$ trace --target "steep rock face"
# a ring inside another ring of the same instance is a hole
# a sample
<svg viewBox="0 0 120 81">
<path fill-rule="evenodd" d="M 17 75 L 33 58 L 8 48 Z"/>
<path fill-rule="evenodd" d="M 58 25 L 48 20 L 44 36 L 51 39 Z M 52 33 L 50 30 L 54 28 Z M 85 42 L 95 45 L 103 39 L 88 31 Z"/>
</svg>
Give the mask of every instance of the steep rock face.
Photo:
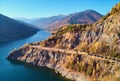
<svg viewBox="0 0 120 81">
<path fill-rule="evenodd" d="M 14 40 L 28 37 L 36 33 L 37 33 L 38 29 L 32 27 L 32 26 L 22 23 L 16 21 L 12 19 L 7 17 L 0 14 L 0 42 L 4 42 Z"/>
<path fill-rule="evenodd" d="M 102 79 L 107 78 L 105 77 L 107 76 L 111 76 L 113 74 L 115 75 L 110 78 L 113 78 L 111 81 L 117 77 L 119 77 L 116 75 L 119 75 L 119 70 L 116 69 L 119 68 L 119 64 L 115 63 L 114 61 L 110 61 L 110 60 L 98 57 L 92 56 L 85 54 L 72 54 L 72 52 L 67 53 L 68 51 L 53 50 L 53 48 L 46 48 L 46 49 L 43 47 L 36 48 L 35 46 L 31 45 L 24 45 L 24 46 L 18 49 L 19 50 L 12 51 L 8 57 L 8 59 L 12 60 L 16 60 L 37 66 L 42 67 L 44 66 L 53 69 L 55 69 L 55 71 L 60 73 L 67 78 L 72 79 L 70 80 L 81 81 L 93 81 L 98 80 L 102 81 Z M 107 80 L 109 79 L 105 80 L 104 81 L 109 81 Z M 117 70 L 118 72 L 115 71 Z M 87 78 L 86 76 L 87 74 Z M 102 75 L 102 78 L 101 77 Z"/>
<path fill-rule="evenodd" d="M 58 30 L 55 34 L 46 40 L 42 42 L 41 41 L 41 45 L 49 47 L 63 48 L 70 49 L 76 49 L 80 51 L 95 53 L 99 53 L 103 54 L 108 55 L 119 58 L 120 49 L 120 12 L 118 11 L 117 11 L 113 13 L 114 9 L 113 11 L 114 7 L 107 15 L 95 23 L 93 24 L 88 24 L 82 25 L 78 24 L 68 25 L 64 26 Z"/>
</svg>

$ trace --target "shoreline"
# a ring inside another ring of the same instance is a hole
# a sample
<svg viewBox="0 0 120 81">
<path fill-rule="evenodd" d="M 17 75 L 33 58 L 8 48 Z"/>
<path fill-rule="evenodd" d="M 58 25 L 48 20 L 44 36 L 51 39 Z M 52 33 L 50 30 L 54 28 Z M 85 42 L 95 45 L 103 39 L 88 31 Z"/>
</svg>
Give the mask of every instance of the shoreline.
<svg viewBox="0 0 120 81">
<path fill-rule="evenodd" d="M 114 70 L 112 71 L 116 72 L 115 68 L 120 67 L 117 64 L 107 59 L 105 59 L 97 57 L 91 56 L 88 54 L 73 54 L 72 52 L 66 51 L 68 52 L 59 49 L 47 48 L 39 46 L 35 47 L 28 44 L 27 44 L 18 49 L 11 52 L 7 58 L 9 60 L 15 60 L 26 63 L 31 64 L 35 66 L 42 67 L 46 67 L 55 70 L 56 73 L 60 73 L 62 76 L 67 78 L 71 80 L 80 81 L 94 81 L 98 80 L 102 81 L 103 77 L 102 78 L 99 76 L 103 76 L 104 73 L 109 73 L 110 77 L 111 76 L 113 72 L 110 70 Z M 106 68 L 109 67 L 111 68 Z M 105 75 L 104 78 L 106 77 Z M 115 76 L 116 78 L 116 75 Z"/>
<path fill-rule="evenodd" d="M 30 63 L 20 61 L 16 60 L 9 60 L 7 57 L 6 59 L 11 63 L 17 65 L 21 65 L 29 69 L 30 67 L 30 69 L 41 70 L 41 68 L 48 69 L 53 72 L 56 73 L 54 74 L 61 78 L 66 79 L 68 81 L 74 81 L 76 80 L 72 80 L 66 77 L 67 76 L 62 76 L 61 72 L 60 74 L 59 71 L 55 70 L 57 69 L 52 68 L 49 66 L 37 66 Z"/>
</svg>

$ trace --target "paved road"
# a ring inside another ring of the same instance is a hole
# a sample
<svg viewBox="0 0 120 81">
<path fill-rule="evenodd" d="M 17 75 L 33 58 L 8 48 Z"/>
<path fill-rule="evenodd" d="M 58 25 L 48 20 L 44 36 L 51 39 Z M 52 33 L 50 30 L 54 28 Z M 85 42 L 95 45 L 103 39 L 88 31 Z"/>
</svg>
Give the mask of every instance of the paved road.
<svg viewBox="0 0 120 81">
<path fill-rule="evenodd" d="M 82 55 L 88 55 L 94 58 L 98 58 L 111 61 L 114 62 L 120 63 L 120 59 L 112 58 L 104 56 L 99 54 L 100 55 L 96 54 L 89 54 L 85 52 L 79 52 L 72 50 L 61 49 L 53 48 L 45 47 L 38 45 L 40 46 L 31 46 L 32 48 L 37 49 L 41 49 L 51 51 L 60 52 L 68 54 L 77 54 L 75 53 Z"/>
</svg>

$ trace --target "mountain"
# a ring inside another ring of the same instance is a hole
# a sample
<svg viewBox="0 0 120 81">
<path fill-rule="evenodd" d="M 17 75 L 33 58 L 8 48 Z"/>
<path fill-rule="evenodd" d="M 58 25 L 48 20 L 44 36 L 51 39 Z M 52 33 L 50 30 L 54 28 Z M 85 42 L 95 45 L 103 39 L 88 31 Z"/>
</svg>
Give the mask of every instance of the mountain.
<svg viewBox="0 0 120 81">
<path fill-rule="evenodd" d="M 34 18 L 30 19 L 24 18 L 14 18 L 14 19 L 19 21 L 23 21 L 27 23 L 29 23 L 35 26 L 37 26 L 37 28 L 44 29 L 45 29 L 51 24 L 60 20 L 61 20 L 67 16 L 64 15 L 57 15 L 59 16 L 54 16 L 42 18 Z"/>
<path fill-rule="evenodd" d="M 51 24 L 47 27 L 48 30 L 52 30 L 60 28 L 62 26 L 72 24 L 88 24 L 93 23 L 100 19 L 102 16 L 101 14 L 93 10 L 84 10 L 86 11 L 71 14 L 67 16 L 63 19 L 57 22 L 55 22 Z"/>
<path fill-rule="evenodd" d="M 66 17 L 63 15 L 57 15 L 59 16 L 55 16 L 43 18 L 37 19 L 32 22 L 31 23 L 36 26 L 40 28 L 47 29 L 45 28 L 49 26 L 49 25 L 62 19 Z"/>
<path fill-rule="evenodd" d="M 47 39 L 45 41 L 28 44 L 16 50 L 12 51 L 8 57 L 9 60 L 16 60 L 22 62 L 23 62 L 34 65 L 34 66 L 45 67 L 51 68 L 55 70 L 55 72 L 60 73 L 64 76 L 72 80 L 79 81 L 120 81 L 120 2 L 114 6 L 109 13 L 96 22 L 92 24 L 78 24 L 66 25 L 60 28 L 56 33 L 52 35 Z"/>
<path fill-rule="evenodd" d="M 22 21 L 28 23 L 30 23 L 38 19 L 39 18 L 25 18 L 16 17 L 12 18 L 15 20 Z"/>
<path fill-rule="evenodd" d="M 19 22 L 10 18 L 0 14 L 0 42 L 4 42 L 8 41 L 15 40 L 28 37 L 36 33 L 38 30 L 37 28 L 33 28 L 33 26 L 25 24 L 21 22 Z"/>
<path fill-rule="evenodd" d="M 37 19 L 29 19 L 21 18 L 20 20 L 30 23 L 38 27 L 39 28 L 41 28 L 47 30 L 51 30 L 58 29 L 62 26 L 70 24 L 87 24 L 95 22 L 101 18 L 103 16 L 101 14 L 93 10 L 86 10 L 82 12 L 75 13 L 68 15 L 64 16 L 66 15 L 61 15 L 49 17 Z"/>
<path fill-rule="evenodd" d="M 25 24 L 32 27 L 33 28 L 41 30 L 42 30 L 44 29 L 40 28 L 39 27 L 34 25 L 30 23 L 29 19 L 27 20 L 29 21 L 27 21 L 23 19 L 24 20 L 20 19 L 15 19 L 16 21 L 20 23 Z M 31 19 L 31 21 L 32 21 L 32 20 Z"/>
<path fill-rule="evenodd" d="M 84 51 L 94 53 L 98 53 L 112 56 L 116 57 L 119 56 L 120 50 L 120 18 L 120 3 L 113 7 L 112 9 L 107 15 L 103 17 L 99 20 L 96 22 L 92 24 L 78 24 L 66 25 L 62 27 L 54 34 L 48 39 L 43 42 L 42 44 L 46 47 L 65 48 L 63 49 L 77 49 L 81 51 Z M 113 55 L 111 54 L 115 54 L 115 56 Z"/>
</svg>

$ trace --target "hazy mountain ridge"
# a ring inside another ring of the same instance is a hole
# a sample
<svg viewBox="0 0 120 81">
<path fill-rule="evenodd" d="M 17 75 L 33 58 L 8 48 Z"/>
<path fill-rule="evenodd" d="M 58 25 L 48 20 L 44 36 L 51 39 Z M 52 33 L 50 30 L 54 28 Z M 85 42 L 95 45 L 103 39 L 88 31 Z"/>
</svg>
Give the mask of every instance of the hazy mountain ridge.
<svg viewBox="0 0 120 81">
<path fill-rule="evenodd" d="M 102 15 L 99 13 L 93 10 L 86 10 L 82 12 L 73 13 L 69 15 L 61 15 L 48 17 L 44 18 L 39 18 L 41 19 L 37 18 L 39 19 L 26 19 L 24 18 L 20 19 L 20 20 L 31 23 L 32 24 L 40 28 L 47 30 L 51 30 L 58 29 L 62 26 L 72 24 L 87 24 L 95 22 L 100 19 L 103 15 Z"/>
<path fill-rule="evenodd" d="M 19 19 L 15 19 L 16 21 L 20 23 L 25 24 L 32 27 L 36 29 L 43 30 L 43 29 L 32 24 L 28 21 L 29 22 Z"/>
<path fill-rule="evenodd" d="M 36 18 L 25 18 L 17 17 L 12 18 L 19 21 L 23 21 L 27 23 L 30 23 L 38 19 Z"/>
<path fill-rule="evenodd" d="M 11 41 L 9 40 L 14 40 L 22 38 L 25 38 L 30 36 L 36 33 L 38 30 L 37 28 L 32 28 L 34 27 L 23 23 L 21 23 L 17 21 L 12 19 L 0 14 L 0 42 Z"/>
<path fill-rule="evenodd" d="M 64 18 L 66 17 L 63 15 L 57 15 L 59 16 L 54 16 L 45 18 L 41 18 L 34 21 L 31 23 L 41 28 L 45 29 L 51 24 Z"/>
<path fill-rule="evenodd" d="M 51 24 L 60 20 L 61 20 L 67 16 L 64 15 L 59 15 L 55 16 L 48 17 L 40 18 L 35 18 L 31 19 L 23 18 L 14 18 L 14 19 L 23 21 L 34 25 L 38 27 L 39 28 L 45 29 Z"/>
</svg>

